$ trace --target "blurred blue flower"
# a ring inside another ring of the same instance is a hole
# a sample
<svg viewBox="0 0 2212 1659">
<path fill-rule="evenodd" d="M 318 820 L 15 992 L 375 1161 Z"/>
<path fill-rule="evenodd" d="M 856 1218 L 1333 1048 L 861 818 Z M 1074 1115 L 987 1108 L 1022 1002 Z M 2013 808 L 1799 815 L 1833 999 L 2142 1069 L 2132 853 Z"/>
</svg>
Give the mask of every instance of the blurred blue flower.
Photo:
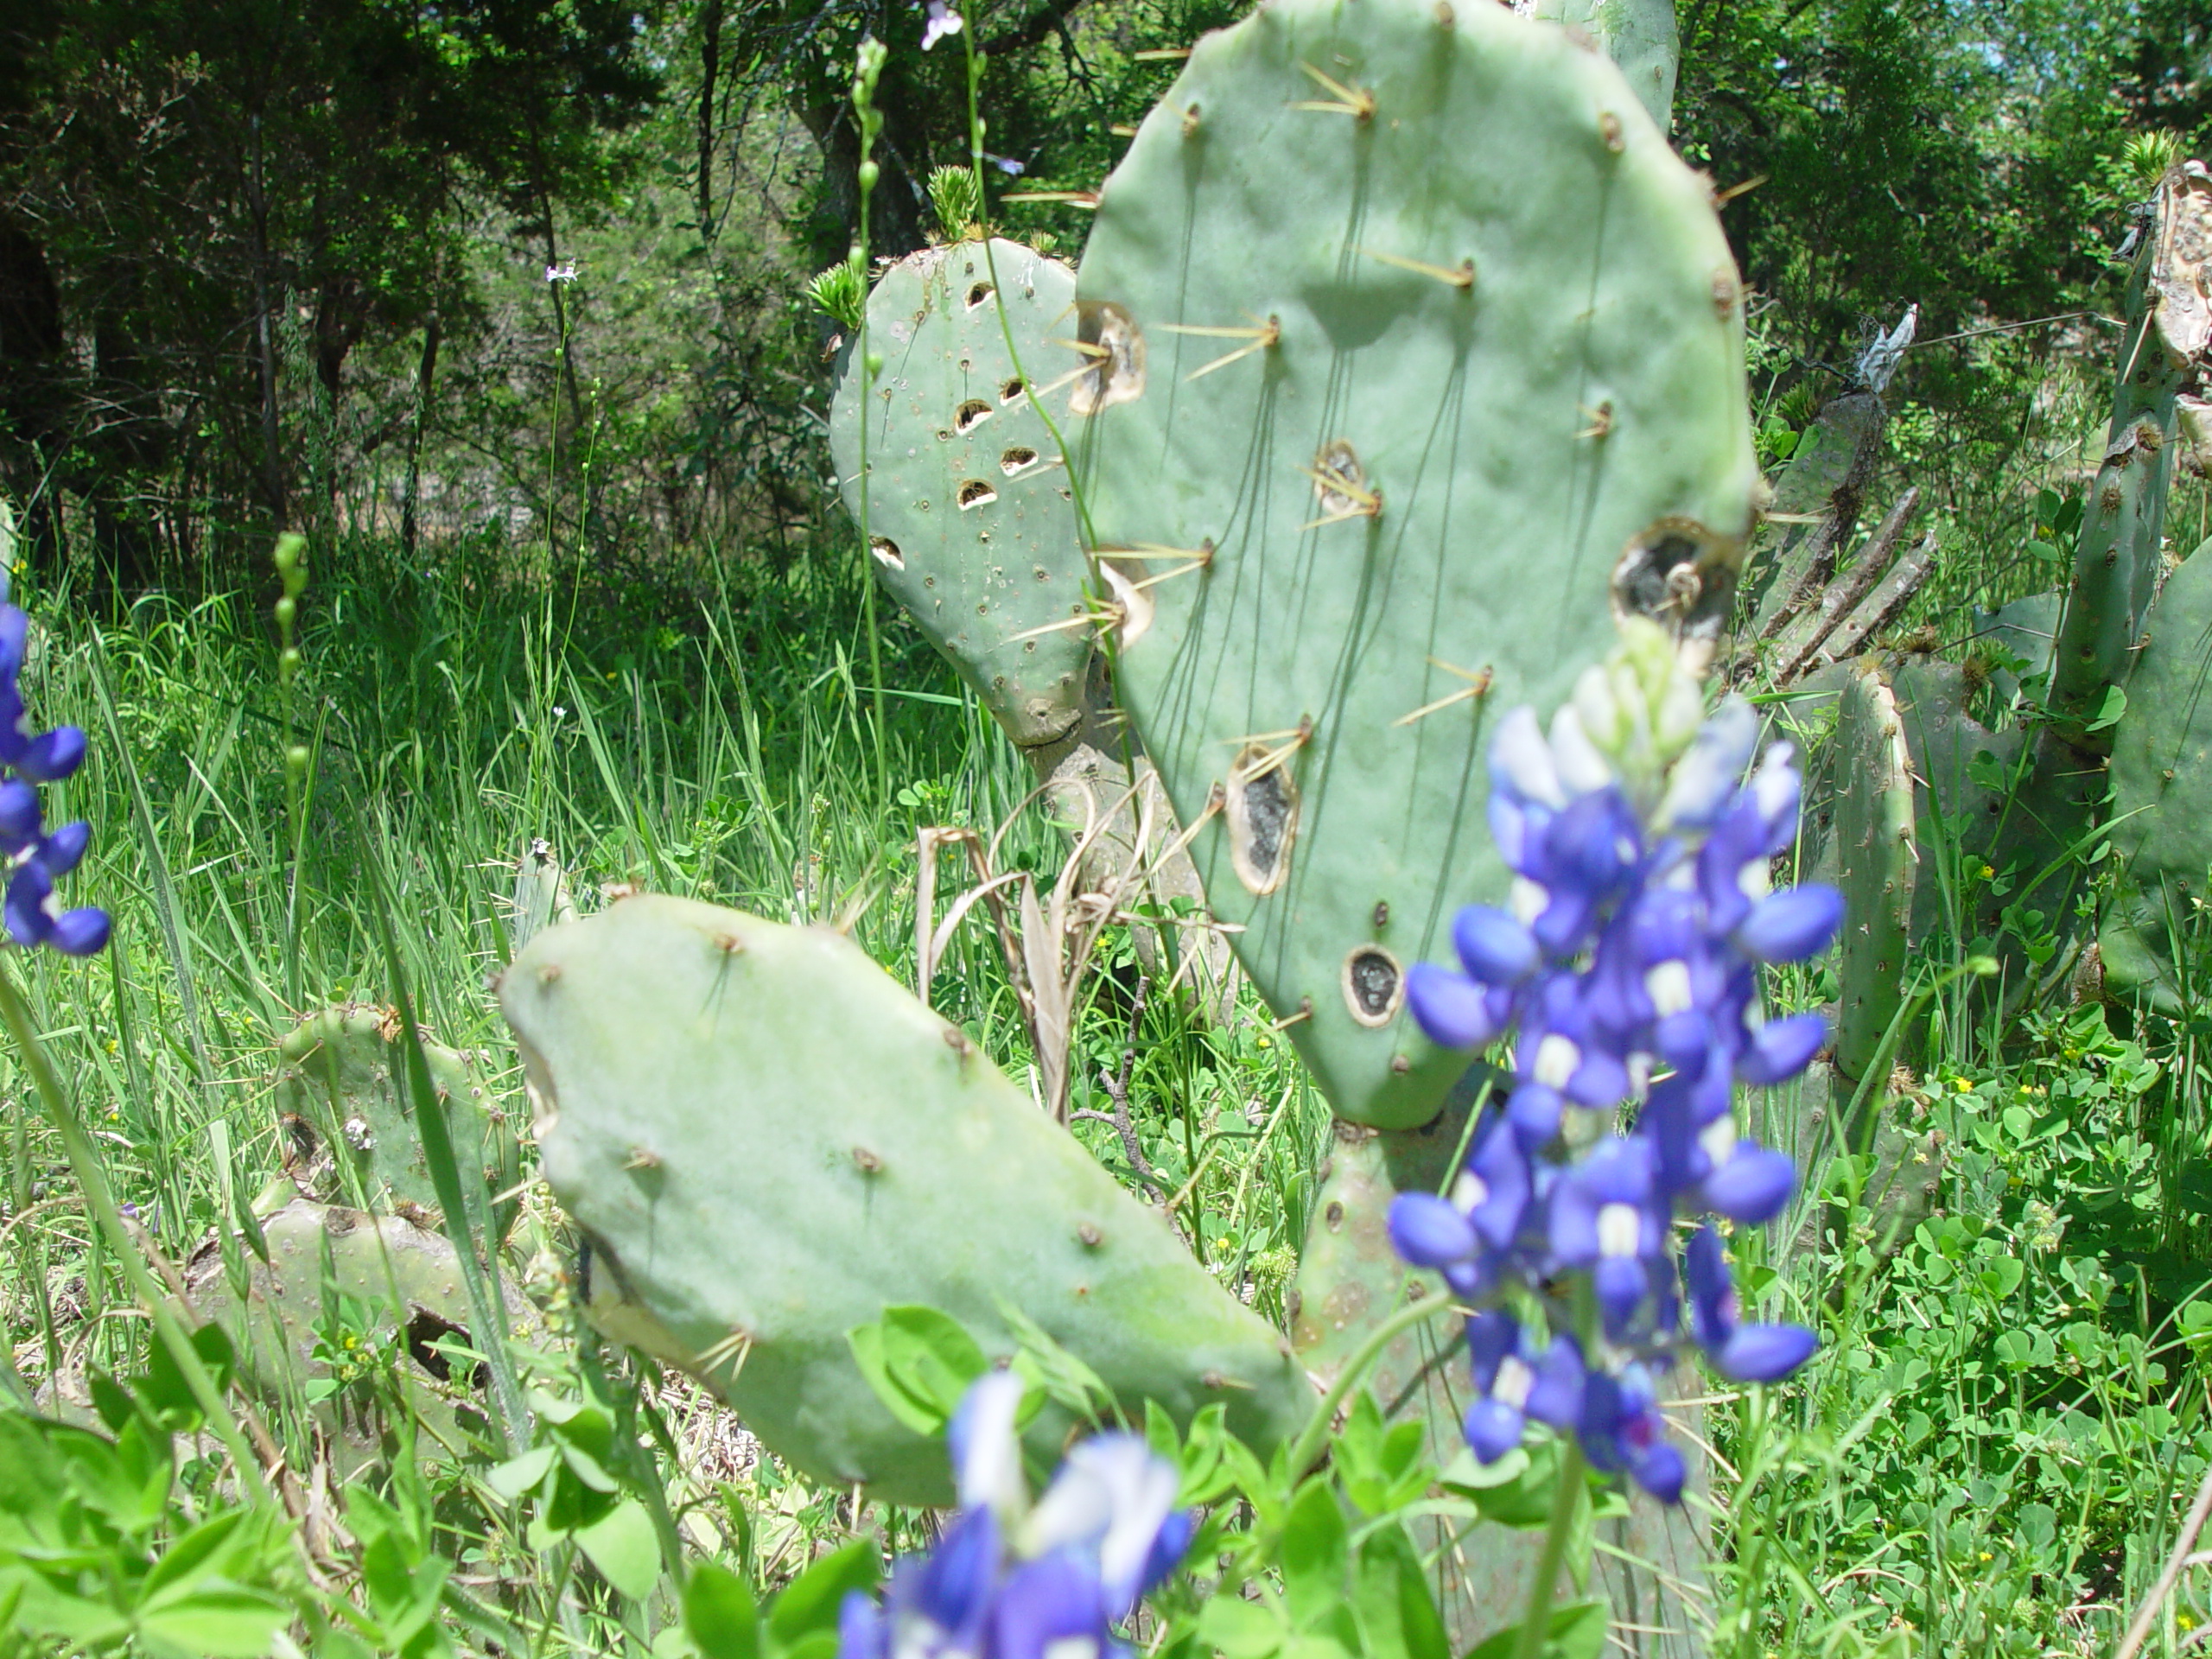
<svg viewBox="0 0 2212 1659">
<path fill-rule="evenodd" d="M 1693 1341 L 1730 1378 L 1772 1382 L 1797 1369 L 1818 1344 L 1794 1325 L 1740 1325 L 1719 1235 L 1706 1226 L 1682 1255 L 1675 1243 L 1675 1217 L 1713 1213 L 1747 1226 L 1774 1219 L 1795 1192 L 1797 1172 L 1788 1156 L 1738 1137 L 1732 1105 L 1737 1084 L 1771 1086 L 1802 1073 L 1827 1038 L 1818 1014 L 1764 1020 L 1758 1004 L 1761 966 L 1811 959 L 1830 945 L 1843 923 L 1841 895 L 1817 884 L 1769 892 L 1770 862 L 1795 842 L 1802 785 L 1789 745 L 1775 744 L 1752 769 L 1759 719 L 1739 698 L 1701 718 L 1699 691 L 1655 629 L 1631 630 L 1607 664 L 1587 671 L 1546 733 L 1526 707 L 1505 716 L 1491 747 L 1490 824 L 1513 880 L 1510 907 L 1467 906 L 1452 929 L 1458 967 L 1419 963 L 1407 976 L 1408 1007 L 1432 1041 L 1467 1050 L 1514 1035 L 1512 1080 L 1503 1107 L 1487 1113 L 1449 1195 L 1402 1194 L 1389 1217 L 1395 1247 L 1481 1308 L 1467 1326 L 1478 1399 L 1465 1425 L 1471 1446 L 1485 1462 L 1504 1454 L 1531 1418 L 1574 1433 L 1590 1460 L 1675 1502 L 1685 1479 L 1681 1454 L 1664 1440 L 1656 1379 Z M 1550 1310 L 1548 1347 L 1501 1303 Z"/>
<path fill-rule="evenodd" d="M 1178 1472 L 1134 1433 L 1101 1433 L 1074 1446 L 1041 1498 L 1029 1503 L 1015 1426 L 1024 1384 L 1010 1372 L 994 1371 L 972 1384 L 947 1431 L 962 1509 L 933 1553 L 897 1565 L 881 1605 L 855 1591 L 841 1608 L 839 1659 L 931 1659 L 939 1655 L 979 1659 L 1104 1659 L 1126 1651 L 1111 1631 L 1180 1560 L 1192 1538 L 1192 1516 L 1176 1507 Z"/>
<path fill-rule="evenodd" d="M 37 785 L 65 780 L 79 768 L 89 750 L 86 733 L 67 725 L 41 732 L 32 729 L 18 684 L 28 647 L 29 616 L 16 606 L 0 603 L 0 856 L 5 856 L 8 875 L 0 911 L 9 937 L 21 947 L 48 945 L 70 956 L 91 956 L 105 946 L 111 924 L 107 912 L 95 906 L 62 910 L 54 884 L 75 868 L 90 845 L 90 825 L 77 821 L 47 830 Z"/>
</svg>

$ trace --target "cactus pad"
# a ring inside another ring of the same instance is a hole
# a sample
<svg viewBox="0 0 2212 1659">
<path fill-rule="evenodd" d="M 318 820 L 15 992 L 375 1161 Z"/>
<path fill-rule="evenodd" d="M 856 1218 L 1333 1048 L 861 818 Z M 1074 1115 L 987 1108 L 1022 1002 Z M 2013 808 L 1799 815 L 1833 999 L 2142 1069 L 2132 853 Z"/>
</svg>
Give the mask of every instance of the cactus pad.
<svg viewBox="0 0 2212 1659">
<path fill-rule="evenodd" d="M 1673 99 L 1679 70 L 1680 41 L 1675 0 L 1536 0 L 1529 16 L 1582 30 L 1616 63 L 1655 122 L 1664 130 L 1670 127 Z"/>
<path fill-rule="evenodd" d="M 1702 658 L 1726 617 L 1757 480 L 1745 415 L 1738 281 L 1704 184 L 1681 162 L 1610 61 L 1494 5 L 1283 0 L 1203 41 L 1105 187 L 1079 278 L 1080 333 L 1100 353 L 1074 391 L 1069 440 L 1120 617 L 1116 686 L 1186 825 L 1221 802 L 1192 848 L 1217 916 L 1243 927 L 1237 950 L 1341 1116 L 1389 1128 L 1428 1119 L 1465 1063 L 1426 1044 L 1400 1009 L 1404 965 L 1440 952 L 1452 906 L 1504 893 L 1508 877 L 1481 827 L 1491 715 L 1521 702 L 1552 709 L 1611 640 L 1617 611 L 1662 614 Z"/>
<path fill-rule="evenodd" d="M 2148 638 L 2128 686 L 2126 706 L 2114 731 L 2111 765 L 2113 853 L 2121 876 L 2117 899 L 2101 929 L 2101 945 L 2107 985 L 2143 995 L 2171 1013 L 2203 1001 L 2204 925 L 2199 916 L 2212 855 L 2212 543 L 2207 543 L 2172 573 L 2151 612 Z"/>
<path fill-rule="evenodd" d="M 1065 463 L 1023 381 L 1033 385 L 1077 365 L 1077 353 L 1052 340 L 1073 338 L 1074 275 L 1063 264 L 1013 242 L 994 240 L 988 263 L 979 242 L 922 250 L 890 268 L 869 297 L 868 347 L 881 362 L 870 386 L 855 345 L 849 349 L 831 410 L 830 444 L 848 509 L 861 518 L 862 410 L 867 410 L 868 530 L 876 575 L 968 682 L 1018 746 L 1050 742 L 1071 730 L 1082 715 L 1093 639 L 1084 620 L 1085 567 Z M 1008 326 L 1020 356 L 1018 369 L 1007 347 Z"/>
<path fill-rule="evenodd" d="M 899 1502 L 943 1503 L 951 1495 L 943 1446 L 901 1427 L 874 1395 L 849 1353 L 846 1333 L 895 1305 L 925 1304 L 950 1313 L 999 1356 L 1015 1347 L 1004 1309 L 1016 1308 L 1092 1367 L 1133 1410 L 1154 1399 L 1180 1420 L 1219 1400 L 1235 1433 L 1264 1448 L 1303 1425 L 1314 1397 L 1281 1337 L 1210 1279 L 1173 1236 L 999 1072 L 961 1031 L 920 1006 L 845 937 L 671 898 L 643 895 L 538 937 L 505 976 L 500 995 L 524 1053 L 547 1179 L 593 1244 L 588 1313 L 610 1334 L 690 1370 L 730 1402 L 766 1445 L 810 1473 Z M 1030 1431 L 1049 1459 L 1070 1423 L 1048 1410 Z"/>
<path fill-rule="evenodd" d="M 212 1242 L 187 1265 L 187 1281 L 196 1311 L 227 1327 L 245 1378 L 264 1399 L 296 1398 L 301 1384 L 327 1374 L 315 1355 L 317 1326 L 336 1295 L 353 1298 L 379 1320 L 397 1311 L 408 1360 L 401 1377 L 413 1413 L 450 1447 L 459 1446 L 456 1431 L 480 1431 L 485 1421 L 480 1379 L 454 1374 L 437 1344 L 443 1338 L 470 1344 L 471 1313 L 455 1249 L 450 1239 L 397 1216 L 374 1216 L 353 1209 L 296 1198 L 261 1222 L 270 1260 L 251 1262 L 248 1294 L 241 1308 Z M 348 1464 L 371 1451 L 363 1433 L 369 1427 L 345 1410 L 342 1399 L 320 1411 L 346 1447 Z M 505 1294 L 511 1338 L 525 1342 L 542 1339 L 545 1327 L 534 1309 L 510 1288 Z M 326 1249 L 331 1270 L 327 1282 L 322 1268 Z"/>
<path fill-rule="evenodd" d="M 1838 970 L 1842 995 L 1835 1050 L 1839 1068 L 1855 1083 L 1873 1062 L 1902 1003 L 1915 886 L 1915 788 L 1910 756 L 1893 694 L 1876 670 L 1854 671 L 1842 687 L 1834 754 L 1836 805 L 1837 877 L 1847 906 Z"/>
<path fill-rule="evenodd" d="M 437 1204 L 413 1122 L 397 1018 L 382 1008 L 351 1006 L 324 1009 L 305 1018 L 281 1043 L 278 1095 L 286 1131 L 288 1171 L 306 1193 L 322 1200 L 364 1199 L 378 1207 L 402 1202 L 435 1210 Z M 426 1040 L 423 1048 L 435 1088 L 448 1104 L 456 1156 L 465 1161 L 474 1154 L 481 1160 L 485 1180 L 493 1194 L 507 1192 L 519 1177 L 519 1152 L 474 1058 L 467 1054 Z M 499 1205 L 494 1230 L 502 1237 L 514 1211 L 512 1204 Z"/>
</svg>

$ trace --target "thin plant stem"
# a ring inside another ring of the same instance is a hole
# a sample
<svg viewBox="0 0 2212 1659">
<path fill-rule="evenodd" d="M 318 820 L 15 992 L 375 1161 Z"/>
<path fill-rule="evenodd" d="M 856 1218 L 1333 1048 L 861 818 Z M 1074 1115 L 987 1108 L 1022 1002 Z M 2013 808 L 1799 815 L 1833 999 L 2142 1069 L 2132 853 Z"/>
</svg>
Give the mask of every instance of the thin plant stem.
<svg viewBox="0 0 2212 1659">
<path fill-rule="evenodd" d="M 1579 1445 L 1570 1437 L 1561 1437 L 1556 1473 L 1557 1484 L 1543 1547 L 1532 1581 L 1527 1611 L 1512 1651 L 1512 1659 L 1539 1659 L 1548 1637 L 1551 1607 L 1582 1493 L 1585 1461 Z"/>
<path fill-rule="evenodd" d="M 1458 1300 L 1452 1293 L 1442 1290 L 1405 1306 L 1380 1325 L 1357 1349 L 1318 1404 L 1313 1416 L 1289 1450 L 1287 1465 L 1293 1471 L 1303 1471 L 1316 1460 L 1336 1414 L 1354 1387 L 1401 1332 L 1451 1308 Z"/>
<path fill-rule="evenodd" d="M 271 1496 L 259 1463 L 251 1452 L 242 1428 L 189 1339 L 166 1294 L 141 1256 L 116 1204 L 91 1141 L 75 1118 L 41 1042 L 31 1012 L 6 964 L 0 962 L 0 1014 L 19 1045 L 44 1111 L 62 1143 L 65 1154 L 98 1225 L 105 1235 L 128 1281 L 151 1318 L 156 1337 L 176 1366 L 206 1420 L 232 1457 L 240 1483 L 257 1498 Z"/>
</svg>

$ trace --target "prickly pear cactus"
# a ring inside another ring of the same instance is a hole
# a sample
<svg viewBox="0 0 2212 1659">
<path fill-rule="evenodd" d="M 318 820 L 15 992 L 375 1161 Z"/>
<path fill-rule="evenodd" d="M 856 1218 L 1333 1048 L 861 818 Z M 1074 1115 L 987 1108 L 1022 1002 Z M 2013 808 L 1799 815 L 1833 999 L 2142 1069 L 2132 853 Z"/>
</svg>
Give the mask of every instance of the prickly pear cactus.
<svg viewBox="0 0 2212 1659">
<path fill-rule="evenodd" d="M 2170 1013 L 2201 1005 L 2207 988 L 2200 977 L 2206 960 L 2202 908 L 2212 852 L 2212 711 L 2206 696 L 2212 664 L 2212 544 L 2208 542 L 2172 573 L 2151 613 L 2148 637 L 2128 686 L 2126 706 L 2113 733 L 2110 773 L 2113 798 L 2112 842 L 2121 885 L 2101 930 L 2100 941 L 2107 985 L 2145 997 Z"/>
<path fill-rule="evenodd" d="M 866 424 L 868 530 L 877 575 L 1020 747 L 1048 743 L 1071 731 L 1082 715 L 1094 639 L 1084 620 L 1085 568 L 1066 468 L 1027 389 L 1078 365 L 1072 349 L 1074 276 L 1065 265 L 1018 244 L 995 239 L 989 263 L 977 241 L 922 250 L 891 267 L 868 297 L 868 347 L 881 361 L 873 379 L 850 347 L 830 412 L 831 449 L 846 504 L 858 522 L 861 515 L 862 418 Z M 1008 328 L 1020 356 L 1019 369 L 1007 347 Z"/>
<path fill-rule="evenodd" d="M 907 1503 L 950 1501 L 943 1447 L 899 1426 L 875 1397 L 850 1355 L 845 1333 L 902 1303 L 943 1308 L 1000 1355 L 1014 1349 L 1003 1309 L 1014 1306 L 1093 1367 L 1127 1404 L 1154 1399 L 1181 1420 L 1218 1400 L 1236 1433 L 1264 1448 L 1298 1429 L 1313 1408 L 1313 1392 L 1279 1335 L 1211 1280 L 1169 1230 L 1014 1088 L 961 1032 L 916 1002 L 845 937 L 671 898 L 640 896 L 536 938 L 504 976 L 501 1001 L 524 1054 L 547 1180 L 593 1243 L 588 1313 L 607 1333 L 691 1371 L 734 1406 L 767 1446 L 814 1475 Z M 1048 1412 L 1030 1432 L 1050 1452 L 1071 1424 Z"/>
<path fill-rule="evenodd" d="M 260 1222 L 270 1260 L 251 1262 L 249 1287 L 242 1305 L 232 1288 L 218 1251 L 211 1243 L 187 1265 L 187 1281 L 196 1312 L 223 1325 L 231 1335 L 246 1381 L 266 1400 L 296 1402 L 305 1382 L 328 1376 L 328 1368 L 316 1357 L 317 1328 L 339 1296 L 352 1298 L 378 1325 L 395 1317 L 408 1362 L 403 1372 L 412 1409 L 449 1447 L 461 1445 L 457 1430 L 480 1431 L 485 1420 L 478 1378 L 458 1375 L 437 1345 L 443 1338 L 469 1344 L 471 1316 L 458 1258 L 450 1239 L 404 1218 L 296 1198 Z M 359 1420 L 342 1395 L 318 1411 L 353 1462 L 370 1452 L 372 1425 Z M 543 1325 L 535 1309 L 510 1288 L 505 1292 L 511 1336 L 526 1343 L 543 1338 Z"/>
<path fill-rule="evenodd" d="M 1211 816 L 1192 848 L 1217 916 L 1243 927 L 1236 950 L 1341 1115 L 1384 1127 L 1425 1122 L 1462 1067 L 1420 1038 L 1401 1009 L 1403 964 L 1440 952 L 1450 906 L 1505 893 L 1507 874 L 1479 827 L 1490 709 L 1556 704 L 1612 638 L 1615 612 L 1661 614 L 1701 658 L 1725 622 L 1757 481 L 1745 404 L 1738 280 L 1708 197 L 1609 61 L 1493 4 L 1284 0 L 1202 41 L 1104 188 L 1078 285 L 1080 333 L 1096 353 L 1072 393 L 1070 442 L 1118 605 L 1116 686 L 1186 825 Z"/>
<path fill-rule="evenodd" d="M 2177 433 L 2177 394 L 2192 384 L 2209 341 L 2203 283 L 2212 273 L 2212 180 L 2200 163 L 2171 170 L 2154 197 L 2155 227 L 2137 262 L 2127 291 L 2128 328 L 2123 339 L 2107 448 L 2084 512 L 2068 601 L 2056 644 L 2051 702 L 2062 732 L 2073 745 L 2094 752 L 2108 749 L 2110 728 L 2098 724 L 2111 690 L 2127 679 L 2147 610 L 2164 572 L 2160 544 Z"/>
<path fill-rule="evenodd" d="M 1838 963 L 1841 996 L 1835 1052 L 1838 1067 L 1854 1083 L 1872 1065 L 1902 1002 L 1914 897 L 1916 800 L 1911 760 L 1893 693 L 1876 669 L 1857 670 L 1843 685 L 1835 740 L 1837 879 L 1847 906 Z"/>
<path fill-rule="evenodd" d="M 1537 0 L 1529 11 L 1533 17 L 1580 29 L 1618 67 L 1649 115 L 1663 132 L 1671 126 L 1671 107 L 1679 69 L 1680 43 L 1675 0 Z"/>
<path fill-rule="evenodd" d="M 382 1008 L 351 1006 L 325 1009 L 307 1017 L 281 1041 L 278 1096 L 287 1141 L 287 1169 L 304 1192 L 322 1200 L 363 1199 L 379 1206 L 400 1202 L 434 1211 L 437 1204 L 414 1123 L 397 1018 Z M 433 1084 L 447 1103 L 456 1157 L 479 1156 L 488 1187 L 495 1196 L 513 1187 L 520 1174 L 518 1144 L 474 1058 L 464 1053 L 426 1040 L 423 1048 Z M 514 1215 L 512 1201 L 495 1206 L 494 1232 L 502 1238 Z"/>
</svg>

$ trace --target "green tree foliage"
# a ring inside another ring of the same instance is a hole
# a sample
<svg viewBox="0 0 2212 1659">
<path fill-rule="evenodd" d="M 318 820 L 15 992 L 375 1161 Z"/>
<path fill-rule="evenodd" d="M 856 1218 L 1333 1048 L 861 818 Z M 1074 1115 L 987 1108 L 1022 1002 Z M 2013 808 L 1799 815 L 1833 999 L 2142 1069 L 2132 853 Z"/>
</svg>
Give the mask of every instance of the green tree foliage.
<svg viewBox="0 0 2212 1659">
<path fill-rule="evenodd" d="M 334 410 L 353 349 L 371 334 L 449 327 L 468 310 L 460 245 L 486 201 L 520 220 L 553 262 L 555 202 L 605 194 L 613 154 L 607 137 L 651 105 L 659 79 L 644 48 L 648 13 L 607 0 L 543 7 L 521 0 L 467 0 L 430 10 L 385 0 L 62 0 L 15 10 L 0 89 L 0 380 L 5 383 L 7 481 L 35 508 L 60 485 L 91 500 L 104 553 L 126 587 L 150 581 L 164 552 L 192 561 L 206 528 L 283 526 L 301 486 L 334 490 L 336 471 L 292 429 L 302 403 Z M 286 382 L 284 339 L 303 330 L 314 383 L 303 397 Z M 435 368 L 435 332 L 428 333 L 422 373 Z"/>
</svg>

